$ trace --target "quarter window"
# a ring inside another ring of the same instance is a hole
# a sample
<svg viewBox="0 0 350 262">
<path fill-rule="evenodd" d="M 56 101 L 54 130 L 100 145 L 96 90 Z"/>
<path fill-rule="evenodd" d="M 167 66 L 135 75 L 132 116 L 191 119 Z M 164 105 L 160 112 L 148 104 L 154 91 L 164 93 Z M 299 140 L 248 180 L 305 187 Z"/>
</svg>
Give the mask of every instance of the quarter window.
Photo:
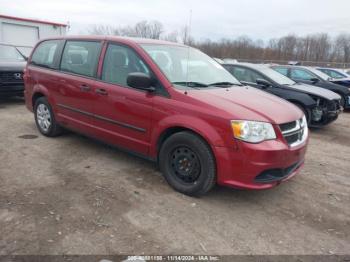
<svg viewBox="0 0 350 262">
<path fill-rule="evenodd" d="M 49 40 L 41 43 L 36 49 L 33 54 L 31 59 L 31 63 L 35 65 L 44 67 L 55 68 L 55 63 L 54 59 L 56 54 L 56 52 L 60 43 L 60 40 Z"/>
<path fill-rule="evenodd" d="M 141 72 L 150 75 L 150 71 L 148 68 L 138 55 L 131 49 L 127 47 L 119 45 L 113 44 L 109 44 L 105 57 L 103 65 L 102 80 L 110 83 L 117 84 L 123 86 L 127 86 L 127 78 L 129 73 L 137 72 Z"/>
<path fill-rule="evenodd" d="M 97 66 L 100 52 L 101 48 L 101 42 L 85 41 L 67 41 L 63 52 L 61 64 L 61 70 L 81 75 L 91 77 L 95 76 Z"/>
</svg>

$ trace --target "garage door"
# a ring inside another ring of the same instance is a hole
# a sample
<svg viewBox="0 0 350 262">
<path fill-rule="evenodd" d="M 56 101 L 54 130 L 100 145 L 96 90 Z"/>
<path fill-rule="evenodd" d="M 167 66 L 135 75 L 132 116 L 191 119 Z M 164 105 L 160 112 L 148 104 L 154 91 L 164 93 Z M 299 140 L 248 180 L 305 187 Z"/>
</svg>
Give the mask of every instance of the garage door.
<svg viewBox="0 0 350 262">
<path fill-rule="evenodd" d="M 16 24 L 7 23 L 3 23 L 2 26 L 2 38 L 4 43 L 6 43 L 18 46 L 29 46 L 33 47 L 35 44 L 39 39 L 39 34 L 38 27 L 29 26 Z"/>
</svg>

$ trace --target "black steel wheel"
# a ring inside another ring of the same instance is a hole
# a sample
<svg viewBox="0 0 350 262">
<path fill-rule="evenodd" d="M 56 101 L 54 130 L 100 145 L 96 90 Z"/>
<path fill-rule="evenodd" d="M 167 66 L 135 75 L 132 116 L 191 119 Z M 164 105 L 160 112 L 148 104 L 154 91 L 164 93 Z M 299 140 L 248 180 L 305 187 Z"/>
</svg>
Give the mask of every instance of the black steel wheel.
<svg viewBox="0 0 350 262">
<path fill-rule="evenodd" d="M 187 195 L 196 196 L 202 195 L 208 192 L 216 183 L 216 165 L 214 157 L 210 147 L 201 137 L 191 132 L 183 131 L 170 136 L 163 144 L 159 153 L 159 163 L 160 169 L 168 183 L 176 190 Z"/>
</svg>

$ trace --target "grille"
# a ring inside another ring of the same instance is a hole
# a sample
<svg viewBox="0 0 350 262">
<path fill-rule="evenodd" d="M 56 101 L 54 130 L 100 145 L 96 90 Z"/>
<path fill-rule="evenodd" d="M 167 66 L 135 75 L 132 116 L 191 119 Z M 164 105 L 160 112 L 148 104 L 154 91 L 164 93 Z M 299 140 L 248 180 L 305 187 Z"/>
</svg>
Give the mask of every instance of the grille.
<svg viewBox="0 0 350 262">
<path fill-rule="evenodd" d="M 294 121 L 293 122 L 285 123 L 286 124 L 281 124 L 280 127 L 281 131 L 283 132 L 287 131 L 296 127 L 296 123 L 298 122 Z"/>
<path fill-rule="evenodd" d="M 288 145 L 292 146 L 296 146 L 304 142 L 307 136 L 307 127 L 306 123 L 303 123 L 302 119 L 299 119 L 299 120 L 279 125 L 280 128 L 283 135 L 283 136 L 288 144 Z"/>
<path fill-rule="evenodd" d="M 21 82 L 22 80 L 23 74 L 24 73 L 16 71 L 18 72 L 0 72 L 0 81 L 3 82 Z M 19 78 L 17 77 L 20 76 Z"/>
</svg>

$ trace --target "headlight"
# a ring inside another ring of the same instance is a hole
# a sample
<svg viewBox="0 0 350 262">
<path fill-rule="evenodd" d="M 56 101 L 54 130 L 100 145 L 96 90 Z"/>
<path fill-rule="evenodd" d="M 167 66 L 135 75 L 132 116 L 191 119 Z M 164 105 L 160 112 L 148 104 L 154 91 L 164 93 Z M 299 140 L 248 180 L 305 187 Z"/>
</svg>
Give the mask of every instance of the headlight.
<svg viewBox="0 0 350 262">
<path fill-rule="evenodd" d="M 276 139 L 276 135 L 273 127 L 270 123 L 253 121 L 237 120 L 232 120 L 231 123 L 232 128 L 234 137 L 241 140 L 252 143 L 259 143 L 263 141 L 268 140 Z"/>
<path fill-rule="evenodd" d="M 307 127 L 307 120 L 305 115 L 304 114 L 301 122 L 301 127 Z"/>
</svg>

